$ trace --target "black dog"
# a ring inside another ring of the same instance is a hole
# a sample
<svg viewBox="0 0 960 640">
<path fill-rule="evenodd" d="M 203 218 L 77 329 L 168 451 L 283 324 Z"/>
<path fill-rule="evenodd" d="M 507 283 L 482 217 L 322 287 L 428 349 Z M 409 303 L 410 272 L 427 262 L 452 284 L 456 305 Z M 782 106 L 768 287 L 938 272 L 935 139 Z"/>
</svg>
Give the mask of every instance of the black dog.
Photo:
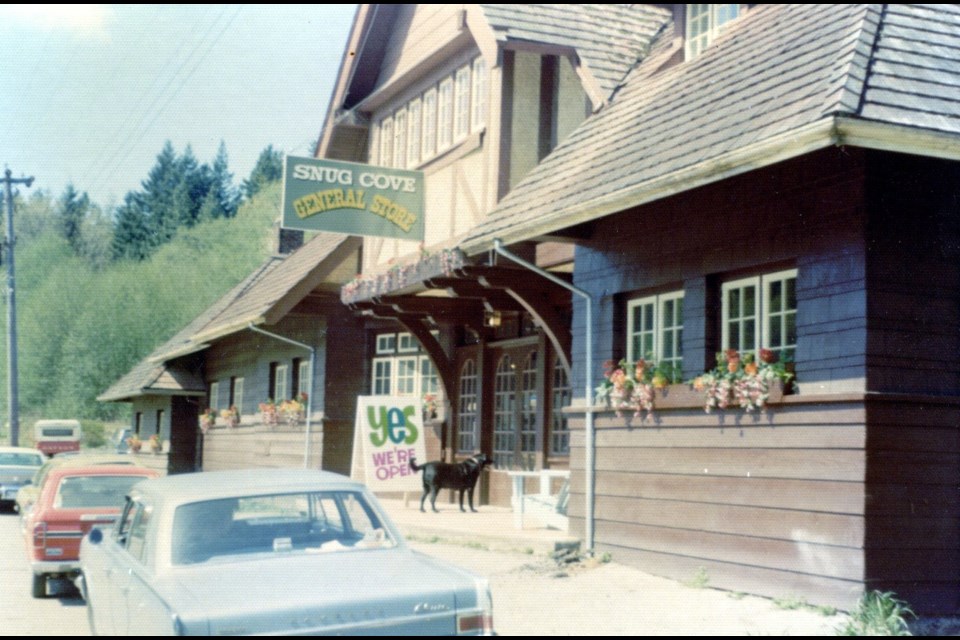
<svg viewBox="0 0 960 640">
<path fill-rule="evenodd" d="M 459 490 L 460 511 L 465 511 L 463 501 L 465 492 L 469 492 L 469 503 L 471 511 L 476 512 L 473 503 L 474 489 L 479 479 L 483 467 L 494 462 L 487 455 L 480 453 L 460 463 L 446 463 L 438 461 L 431 461 L 419 467 L 413 458 L 410 459 L 410 467 L 415 471 L 423 470 L 423 481 L 424 493 L 421 499 L 421 511 L 425 512 L 424 501 L 429 494 L 433 511 L 437 512 L 435 504 L 438 491 L 442 489 L 455 489 Z"/>
</svg>

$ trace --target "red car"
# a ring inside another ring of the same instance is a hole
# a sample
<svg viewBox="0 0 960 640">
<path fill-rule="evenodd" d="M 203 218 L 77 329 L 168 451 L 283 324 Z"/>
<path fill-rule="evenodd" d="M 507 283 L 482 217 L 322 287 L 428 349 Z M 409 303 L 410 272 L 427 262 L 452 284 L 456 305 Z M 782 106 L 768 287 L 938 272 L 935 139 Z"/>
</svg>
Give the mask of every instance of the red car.
<svg viewBox="0 0 960 640">
<path fill-rule="evenodd" d="M 43 484 L 36 502 L 26 516 L 24 529 L 27 554 L 32 568 L 32 596 L 38 598 L 46 596 L 47 578 L 56 576 L 73 577 L 79 570 L 79 550 L 82 539 L 94 526 L 108 524 L 116 520 L 124 503 L 126 493 L 136 482 L 161 475 L 156 470 L 127 465 L 62 466 L 52 469 Z"/>
</svg>

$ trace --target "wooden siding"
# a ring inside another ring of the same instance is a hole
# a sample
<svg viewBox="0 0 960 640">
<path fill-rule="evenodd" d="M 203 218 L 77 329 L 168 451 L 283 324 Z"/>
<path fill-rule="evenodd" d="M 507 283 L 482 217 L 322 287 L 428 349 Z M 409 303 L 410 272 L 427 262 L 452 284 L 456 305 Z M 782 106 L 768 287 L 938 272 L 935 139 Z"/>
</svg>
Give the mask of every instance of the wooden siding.
<svg viewBox="0 0 960 640">
<path fill-rule="evenodd" d="M 596 490 L 595 527 L 597 548 L 649 572 L 688 581 L 704 566 L 712 586 L 774 597 L 801 596 L 812 602 L 849 608 L 856 599 L 864 580 L 865 482 L 866 413 L 862 403 L 780 405 L 763 416 L 744 416 L 734 412 L 708 415 L 698 409 L 658 411 L 652 424 L 606 412 L 596 418 Z M 570 518 L 572 532 L 584 534 L 583 416 L 571 416 L 572 437 Z"/>
<path fill-rule="evenodd" d="M 871 171 L 868 192 L 870 212 L 868 228 L 867 278 L 869 285 L 869 339 L 867 345 L 869 389 L 879 391 L 957 395 L 960 390 L 960 223 L 960 204 L 957 197 L 957 186 L 960 182 L 960 167 L 955 163 L 904 155 L 871 153 L 868 158 Z"/>
<path fill-rule="evenodd" d="M 272 427 L 242 425 L 236 428 L 216 427 L 203 437 L 203 471 L 252 468 L 302 468 L 304 464 L 305 438 L 305 428 L 281 426 Z M 323 424 L 313 424 L 309 468 L 320 468 L 323 445 Z"/>
<path fill-rule="evenodd" d="M 960 405 L 958 399 L 914 398 L 902 396 L 869 401 L 867 405 L 868 420 L 866 485 L 865 574 L 868 587 L 894 591 L 916 610 L 931 614 L 956 615 L 960 609 L 960 501 L 957 488 L 960 484 Z"/>
<path fill-rule="evenodd" d="M 458 5 L 440 5 L 406 4 L 399 6 L 380 70 L 380 74 L 376 86 L 379 88 L 390 82 L 393 78 L 401 76 L 428 58 L 444 45 L 458 36 L 462 22 L 462 8 Z"/>
<path fill-rule="evenodd" d="M 594 295 L 597 339 L 594 361 L 588 368 L 590 379 L 599 379 L 603 360 L 623 358 L 627 347 L 624 332 L 626 299 L 642 293 L 684 288 L 689 304 L 685 304 L 683 346 L 685 376 L 692 377 L 713 366 L 713 354 L 719 349 L 719 286 L 723 279 L 764 273 L 793 266 L 797 267 L 797 376 L 803 392 L 863 391 L 865 378 L 866 308 L 864 260 L 864 154 L 856 149 L 828 149 L 596 221 L 589 239 L 577 243 L 575 284 Z M 573 346 L 574 380 L 584 380 L 584 306 L 579 297 L 574 297 Z"/>
</svg>

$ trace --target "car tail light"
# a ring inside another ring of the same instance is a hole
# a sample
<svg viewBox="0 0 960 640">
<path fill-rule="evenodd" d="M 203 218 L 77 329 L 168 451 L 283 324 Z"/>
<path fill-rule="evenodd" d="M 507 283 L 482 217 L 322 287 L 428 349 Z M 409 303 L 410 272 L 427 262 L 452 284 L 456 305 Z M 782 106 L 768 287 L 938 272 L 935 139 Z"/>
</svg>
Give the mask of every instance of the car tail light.
<svg viewBox="0 0 960 640">
<path fill-rule="evenodd" d="M 33 529 L 33 546 L 37 548 L 42 548 L 45 546 L 47 525 L 44 521 L 35 525 Z"/>
<path fill-rule="evenodd" d="M 493 627 L 492 614 L 485 612 L 480 612 L 472 614 L 458 616 L 457 621 L 457 630 L 458 634 L 470 634 L 489 635 L 493 633 Z"/>
</svg>

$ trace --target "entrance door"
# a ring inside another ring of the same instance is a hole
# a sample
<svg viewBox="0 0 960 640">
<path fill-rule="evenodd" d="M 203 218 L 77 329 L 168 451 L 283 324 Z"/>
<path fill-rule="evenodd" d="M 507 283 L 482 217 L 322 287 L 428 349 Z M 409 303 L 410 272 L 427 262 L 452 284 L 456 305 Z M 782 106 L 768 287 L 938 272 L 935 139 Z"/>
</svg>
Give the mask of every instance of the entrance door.
<svg viewBox="0 0 960 640">
<path fill-rule="evenodd" d="M 497 468 L 531 470 L 539 466 L 541 419 L 538 402 L 542 378 L 540 370 L 538 350 L 535 345 L 527 348 L 514 348 L 501 352 L 496 360 L 493 384 L 493 453 Z"/>
</svg>

